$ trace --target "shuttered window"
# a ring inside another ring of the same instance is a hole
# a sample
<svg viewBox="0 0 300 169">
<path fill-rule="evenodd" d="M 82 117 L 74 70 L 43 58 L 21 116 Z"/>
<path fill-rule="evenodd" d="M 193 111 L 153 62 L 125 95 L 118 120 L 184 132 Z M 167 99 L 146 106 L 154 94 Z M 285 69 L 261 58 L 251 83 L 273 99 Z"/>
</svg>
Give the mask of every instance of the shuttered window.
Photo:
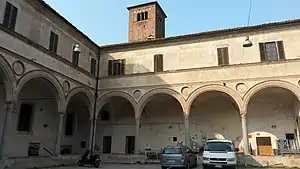
<svg viewBox="0 0 300 169">
<path fill-rule="evenodd" d="M 228 65 L 229 63 L 229 58 L 228 47 L 225 47 L 221 48 L 217 48 L 218 61 L 218 65 Z"/>
<path fill-rule="evenodd" d="M 162 72 L 163 70 L 163 55 L 161 54 L 157 54 L 155 55 L 154 56 L 154 72 Z"/>
<path fill-rule="evenodd" d="M 125 75 L 125 59 L 120 59 L 116 60 L 109 60 L 108 63 L 108 75 Z"/>
<path fill-rule="evenodd" d="M 51 31 L 50 35 L 49 50 L 52 52 L 57 53 L 58 38 L 58 35 Z"/>
<path fill-rule="evenodd" d="M 259 45 L 261 61 L 269 61 L 284 60 L 285 58 L 285 53 L 284 48 L 283 41 L 275 41 L 277 42 L 273 42 L 259 43 Z"/>
<path fill-rule="evenodd" d="M 8 2 L 6 2 L 6 5 L 4 15 L 3 22 L 3 26 L 12 30 L 15 30 L 16 20 L 17 20 L 18 8 L 17 8 L 10 3 Z"/>
<path fill-rule="evenodd" d="M 75 44 L 73 47 L 72 54 L 72 63 L 74 66 L 78 66 L 79 62 L 79 59 L 80 53 L 73 50 L 75 49 Z"/>
<path fill-rule="evenodd" d="M 96 59 L 92 58 L 91 59 L 90 72 L 91 74 L 96 75 L 96 63 L 97 63 Z"/>
</svg>

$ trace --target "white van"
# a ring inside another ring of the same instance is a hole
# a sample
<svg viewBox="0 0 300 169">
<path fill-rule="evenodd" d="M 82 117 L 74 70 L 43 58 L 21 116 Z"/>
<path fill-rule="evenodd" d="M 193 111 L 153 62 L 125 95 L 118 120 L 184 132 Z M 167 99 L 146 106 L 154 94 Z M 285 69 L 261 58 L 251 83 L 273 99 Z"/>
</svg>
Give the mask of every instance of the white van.
<svg viewBox="0 0 300 169">
<path fill-rule="evenodd" d="M 204 146 L 203 149 L 203 159 L 202 166 L 203 164 L 203 169 L 210 168 L 227 168 L 236 169 L 237 167 L 237 161 L 236 150 L 237 152 L 239 148 L 235 149 L 232 141 L 228 140 L 209 140 L 207 141 L 206 141 Z"/>
</svg>

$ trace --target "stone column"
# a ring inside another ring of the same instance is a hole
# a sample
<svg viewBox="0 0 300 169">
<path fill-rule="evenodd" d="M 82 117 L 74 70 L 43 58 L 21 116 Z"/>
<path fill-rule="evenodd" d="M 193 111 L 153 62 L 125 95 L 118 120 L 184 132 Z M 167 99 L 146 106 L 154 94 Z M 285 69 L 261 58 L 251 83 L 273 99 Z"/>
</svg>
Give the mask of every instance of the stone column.
<svg viewBox="0 0 300 169">
<path fill-rule="evenodd" d="M 248 132 L 247 124 L 246 113 L 247 112 L 242 112 L 241 115 L 242 131 L 243 135 L 243 139 L 244 153 L 246 155 L 250 155 L 249 148 Z"/>
<path fill-rule="evenodd" d="M 64 119 L 65 113 L 61 112 L 59 112 L 59 123 L 58 127 L 56 140 L 55 147 L 54 155 L 57 156 L 59 156 L 60 155 L 61 143 L 63 132 L 64 123 Z"/>
<path fill-rule="evenodd" d="M 139 153 L 140 151 L 140 117 L 136 117 L 136 121 L 135 119 L 136 123 L 136 127 L 135 142 L 135 153 Z"/>
<path fill-rule="evenodd" d="M 296 117 L 295 123 L 296 133 L 297 143 L 298 147 L 296 148 L 300 149 L 300 137 L 299 124 L 299 117 Z"/>
<path fill-rule="evenodd" d="M 191 146 L 190 133 L 190 124 L 189 113 L 186 113 L 185 111 L 184 116 L 184 125 L 185 141 L 185 145 L 189 147 Z"/>
<path fill-rule="evenodd" d="M 1 166 L 0 167 L 3 167 L 4 161 L 5 161 L 7 157 L 7 151 L 6 153 L 7 145 L 8 141 L 9 143 L 9 135 L 11 120 L 12 113 L 14 112 L 15 108 L 15 101 L 7 101 L 5 104 L 5 117 L 4 121 L 3 130 L 1 138 L 0 153 Z"/>
<path fill-rule="evenodd" d="M 95 145 L 96 135 L 97 122 L 97 118 L 94 119 L 94 118 L 89 121 L 91 121 L 90 124 L 91 124 L 90 127 L 90 133 L 89 146 L 89 150 L 93 152 L 94 152 Z M 95 125 L 94 127 L 92 126 Z"/>
</svg>

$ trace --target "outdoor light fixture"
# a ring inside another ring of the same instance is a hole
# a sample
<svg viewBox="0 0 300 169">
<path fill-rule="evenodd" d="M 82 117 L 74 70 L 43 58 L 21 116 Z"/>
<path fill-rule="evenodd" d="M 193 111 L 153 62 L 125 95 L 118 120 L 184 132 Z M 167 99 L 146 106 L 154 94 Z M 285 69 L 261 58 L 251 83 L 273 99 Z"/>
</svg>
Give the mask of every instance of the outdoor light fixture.
<svg viewBox="0 0 300 169">
<path fill-rule="evenodd" d="M 80 53 L 81 52 L 79 44 L 76 44 L 74 47 L 73 51 L 77 53 Z"/>
<path fill-rule="evenodd" d="M 253 44 L 250 40 L 248 35 L 247 35 L 243 44 L 243 47 L 251 47 Z"/>
<path fill-rule="evenodd" d="M 243 44 L 243 47 L 246 48 L 253 46 L 253 44 L 250 40 L 249 36 L 247 35 Z M 248 17 L 248 22 L 247 26 L 249 27 L 251 13 L 252 5 L 252 0 L 250 0 L 249 8 Z"/>
</svg>

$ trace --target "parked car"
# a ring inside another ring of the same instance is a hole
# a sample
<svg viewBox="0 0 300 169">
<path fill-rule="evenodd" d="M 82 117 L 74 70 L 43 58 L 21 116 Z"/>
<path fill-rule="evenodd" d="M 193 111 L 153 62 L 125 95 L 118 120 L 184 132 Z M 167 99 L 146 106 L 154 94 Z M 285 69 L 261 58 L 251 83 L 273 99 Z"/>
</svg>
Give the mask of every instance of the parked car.
<svg viewBox="0 0 300 169">
<path fill-rule="evenodd" d="M 162 150 L 160 161 L 162 169 L 164 169 L 172 167 L 183 167 L 188 169 L 193 167 L 197 167 L 197 154 L 192 151 L 191 149 L 186 146 L 167 146 Z"/>
<path fill-rule="evenodd" d="M 236 169 L 237 167 L 237 160 L 236 151 L 240 151 L 239 150 L 234 148 L 234 145 L 232 141 L 228 140 L 207 140 L 205 144 L 203 150 L 203 159 L 202 166 L 203 164 L 203 169 L 210 168 L 227 168 Z"/>
</svg>

